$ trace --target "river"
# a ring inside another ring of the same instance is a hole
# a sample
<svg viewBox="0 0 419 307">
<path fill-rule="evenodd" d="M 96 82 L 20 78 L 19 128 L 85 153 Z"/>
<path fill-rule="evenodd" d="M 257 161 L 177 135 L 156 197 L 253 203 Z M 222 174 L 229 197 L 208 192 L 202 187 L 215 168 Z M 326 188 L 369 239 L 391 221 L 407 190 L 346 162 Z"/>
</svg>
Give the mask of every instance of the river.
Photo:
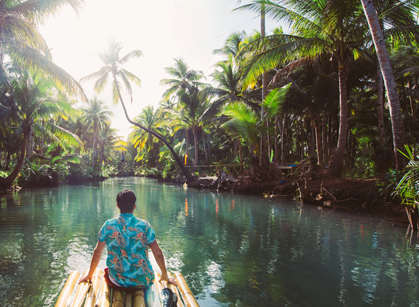
<svg viewBox="0 0 419 307">
<path fill-rule="evenodd" d="M 97 234 L 104 221 L 119 214 L 115 200 L 118 192 L 126 187 L 137 194 L 137 208 L 133 214 L 149 221 L 155 230 L 159 244 L 164 253 L 169 270 L 180 271 L 185 277 L 200 306 L 419 306 L 419 269 L 418 246 L 410 244 L 403 228 L 393 227 L 392 223 L 379 217 L 328 211 L 290 201 L 279 202 L 248 196 L 197 190 L 159 183 L 147 178 L 126 177 L 109 179 L 103 182 L 84 185 L 67 185 L 46 189 L 26 189 L 0 198 L 0 300 L 3 307 L 53 306 L 68 275 L 75 270 L 82 272 L 88 269 L 93 249 L 97 242 Z M 104 269 L 105 254 L 98 267 Z"/>
</svg>

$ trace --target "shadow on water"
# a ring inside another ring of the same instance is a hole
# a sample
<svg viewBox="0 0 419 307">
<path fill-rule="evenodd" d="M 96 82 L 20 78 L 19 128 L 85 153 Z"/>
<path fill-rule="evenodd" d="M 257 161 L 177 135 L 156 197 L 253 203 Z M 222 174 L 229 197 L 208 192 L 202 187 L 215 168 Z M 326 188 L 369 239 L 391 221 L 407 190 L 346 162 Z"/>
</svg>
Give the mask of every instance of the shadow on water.
<svg viewBox="0 0 419 307">
<path fill-rule="evenodd" d="M 51 189 L 28 189 L 0 198 L 0 298 L 3 306 L 52 306 L 69 273 L 75 270 L 83 273 L 88 267 L 92 251 L 97 241 L 97 234 L 104 221 L 117 215 L 116 194 L 124 188 L 133 189 L 137 196 L 137 208 L 134 214 L 149 221 L 153 227 L 165 255 L 168 268 L 182 272 L 201 306 L 392 306 L 419 306 L 418 282 L 419 278 L 417 245 L 410 245 L 403 229 L 393 227 L 390 223 L 374 217 L 323 211 L 293 202 L 272 202 L 254 197 L 208 192 L 162 184 L 143 178 L 116 178 L 87 185 L 67 185 Z M 98 266 L 105 268 L 105 255 Z"/>
</svg>

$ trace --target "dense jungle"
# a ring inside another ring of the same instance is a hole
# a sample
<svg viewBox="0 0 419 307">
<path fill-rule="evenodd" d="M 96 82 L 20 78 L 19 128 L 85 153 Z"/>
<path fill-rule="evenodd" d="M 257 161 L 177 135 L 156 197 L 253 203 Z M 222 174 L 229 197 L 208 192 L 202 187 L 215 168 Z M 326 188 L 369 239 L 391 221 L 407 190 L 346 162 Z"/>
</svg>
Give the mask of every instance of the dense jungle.
<svg viewBox="0 0 419 307">
<path fill-rule="evenodd" d="M 76 10 L 82 10 L 83 0 L 23 1 L 1 1 L 0 140 L 0 190 L 4 193 L 27 187 L 49 187 L 64 182 L 73 183 L 104 179 L 114 176 L 146 176 L 199 188 L 208 188 L 235 193 L 253 193 L 272 199 L 292 198 L 323 207 L 327 210 L 352 210 L 397 216 L 410 221 L 410 227 L 417 231 L 418 169 L 417 145 L 419 136 L 418 107 L 418 76 L 419 54 L 418 1 L 379 0 L 251 1 L 246 4 L 238 3 L 236 11 L 250 11 L 260 18 L 260 28 L 251 33 L 236 30 L 214 53 L 225 59 L 215 63 L 213 72 L 210 76 L 189 66 L 186 58 L 176 58 L 161 78 L 161 85 L 166 89 L 162 97 L 136 114 L 128 114 L 125 103 L 135 103 L 132 89 L 142 82 L 130 68 L 130 63 L 143 58 L 141 50 L 125 51 L 117 38 L 112 38 L 99 57 L 103 65 L 80 80 L 74 78 L 53 62 L 50 49 L 37 27 L 50 14 L 58 13 L 63 6 L 70 5 Z M 111 125 L 113 115 L 106 104 L 112 102 L 121 106 L 132 128 L 128 139 L 123 139 Z M 112 91 L 112 101 L 105 101 L 86 95 L 82 85 L 93 80 L 95 92 Z M 278 27 L 268 33 L 264 27 L 267 17 L 278 23 Z M 285 32 L 280 23 L 285 23 L 290 30 Z"/>
</svg>

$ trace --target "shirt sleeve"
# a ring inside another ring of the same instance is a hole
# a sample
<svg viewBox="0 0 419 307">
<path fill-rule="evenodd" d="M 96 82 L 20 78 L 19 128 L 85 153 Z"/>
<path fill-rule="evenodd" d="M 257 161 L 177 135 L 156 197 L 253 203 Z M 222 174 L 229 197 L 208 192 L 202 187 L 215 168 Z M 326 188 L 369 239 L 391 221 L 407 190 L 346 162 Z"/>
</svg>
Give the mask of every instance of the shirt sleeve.
<svg viewBox="0 0 419 307">
<path fill-rule="evenodd" d="M 153 243 L 156 238 L 156 235 L 151 225 L 148 222 L 146 229 L 146 236 L 147 244 L 149 244 Z"/>
<path fill-rule="evenodd" d="M 105 242 L 106 234 L 106 226 L 107 222 L 105 222 L 100 230 L 98 234 L 98 240 L 101 242 Z"/>
</svg>

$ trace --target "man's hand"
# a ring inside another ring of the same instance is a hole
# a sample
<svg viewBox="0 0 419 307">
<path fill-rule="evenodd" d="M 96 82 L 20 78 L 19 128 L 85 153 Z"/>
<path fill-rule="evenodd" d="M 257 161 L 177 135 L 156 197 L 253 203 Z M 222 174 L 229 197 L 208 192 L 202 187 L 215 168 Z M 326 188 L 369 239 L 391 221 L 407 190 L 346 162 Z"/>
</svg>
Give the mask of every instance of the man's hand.
<svg viewBox="0 0 419 307">
<path fill-rule="evenodd" d="M 92 277 L 93 276 L 86 275 L 86 276 L 80 279 L 78 284 L 82 283 L 83 282 L 89 282 L 90 284 Z"/>
<path fill-rule="evenodd" d="M 175 278 L 163 278 L 163 276 L 162 276 L 159 281 L 160 282 L 163 280 L 167 281 L 168 284 L 172 284 L 176 286 L 177 286 L 177 284 L 174 279 Z"/>
</svg>

